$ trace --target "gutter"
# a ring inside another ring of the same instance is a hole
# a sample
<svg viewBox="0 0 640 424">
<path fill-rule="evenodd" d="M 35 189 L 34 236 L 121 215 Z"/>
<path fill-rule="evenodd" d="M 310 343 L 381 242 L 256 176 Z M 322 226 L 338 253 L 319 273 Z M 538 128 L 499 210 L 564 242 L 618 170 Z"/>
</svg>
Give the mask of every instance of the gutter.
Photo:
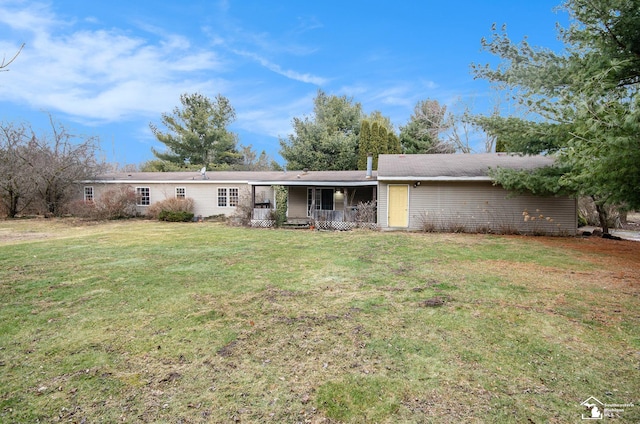
<svg viewBox="0 0 640 424">
<path fill-rule="evenodd" d="M 80 181 L 80 183 L 87 184 L 154 184 L 152 183 L 161 184 L 209 184 L 213 183 L 220 184 L 248 184 L 247 180 L 204 180 L 200 179 L 188 180 L 131 180 L 113 179 L 111 180 L 88 180 Z"/>
<path fill-rule="evenodd" d="M 312 181 L 298 180 L 294 181 L 290 180 L 276 181 L 258 181 L 236 180 L 203 180 L 199 179 L 191 180 L 130 180 L 115 179 L 111 180 L 85 180 L 78 182 L 84 184 L 230 184 L 265 185 L 300 186 L 325 186 L 330 187 L 337 186 L 348 187 L 371 186 L 377 185 L 377 181 L 363 181 L 359 182 L 349 181 Z"/>
<path fill-rule="evenodd" d="M 491 182 L 495 180 L 488 176 L 462 177 L 444 176 L 432 177 L 416 176 L 412 176 L 390 177 L 378 176 L 378 181 L 423 181 L 430 182 L 428 181 L 453 182 L 478 181 L 487 181 Z"/>
<path fill-rule="evenodd" d="M 312 181 L 298 180 L 294 181 L 290 180 L 285 180 L 283 181 L 248 181 L 248 185 L 270 185 L 293 186 L 323 186 L 332 187 L 336 186 L 347 187 L 373 186 L 377 186 L 377 181 L 365 181 L 357 182 L 349 181 L 351 182 L 341 181 Z"/>
</svg>

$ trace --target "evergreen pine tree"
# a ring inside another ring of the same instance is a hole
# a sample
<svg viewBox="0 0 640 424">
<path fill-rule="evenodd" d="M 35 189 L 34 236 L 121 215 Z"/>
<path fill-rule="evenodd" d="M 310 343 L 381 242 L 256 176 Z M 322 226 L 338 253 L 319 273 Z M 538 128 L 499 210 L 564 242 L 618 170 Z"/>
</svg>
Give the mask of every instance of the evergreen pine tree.
<svg viewBox="0 0 640 424">
<path fill-rule="evenodd" d="M 367 165 L 367 157 L 369 153 L 372 153 L 371 134 L 371 123 L 367 120 L 362 120 L 361 125 L 359 139 L 358 170 L 365 170 Z"/>
</svg>

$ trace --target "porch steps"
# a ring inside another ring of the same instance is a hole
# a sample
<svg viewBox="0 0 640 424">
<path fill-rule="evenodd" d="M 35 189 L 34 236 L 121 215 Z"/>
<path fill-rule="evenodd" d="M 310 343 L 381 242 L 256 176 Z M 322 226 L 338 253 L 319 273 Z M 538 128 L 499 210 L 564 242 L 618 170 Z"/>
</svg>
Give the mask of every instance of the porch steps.
<svg viewBox="0 0 640 424">
<path fill-rule="evenodd" d="M 309 229 L 310 225 L 308 223 L 296 222 L 286 222 L 282 224 L 282 228 L 285 229 Z"/>
</svg>

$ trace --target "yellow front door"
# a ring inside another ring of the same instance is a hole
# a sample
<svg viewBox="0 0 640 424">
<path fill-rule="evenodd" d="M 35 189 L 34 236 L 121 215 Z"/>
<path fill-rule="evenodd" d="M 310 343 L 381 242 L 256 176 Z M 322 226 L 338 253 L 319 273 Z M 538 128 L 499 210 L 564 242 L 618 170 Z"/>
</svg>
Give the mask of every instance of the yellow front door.
<svg viewBox="0 0 640 424">
<path fill-rule="evenodd" d="M 408 227 L 408 185 L 388 185 L 388 227 Z"/>
</svg>

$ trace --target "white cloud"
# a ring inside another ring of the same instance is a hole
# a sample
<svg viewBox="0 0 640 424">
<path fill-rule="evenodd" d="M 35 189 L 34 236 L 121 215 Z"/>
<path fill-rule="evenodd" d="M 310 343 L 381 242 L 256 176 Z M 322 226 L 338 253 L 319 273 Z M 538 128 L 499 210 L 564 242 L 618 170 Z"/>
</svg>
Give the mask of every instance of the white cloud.
<svg viewBox="0 0 640 424">
<path fill-rule="evenodd" d="M 277 64 L 273 63 L 257 54 L 247 51 L 234 49 L 233 52 L 238 55 L 247 58 L 259 63 L 262 66 L 275 73 L 296 81 L 312 84 L 320 86 L 327 83 L 329 79 L 309 74 L 311 73 L 302 73 L 292 70 L 283 69 Z"/>
<path fill-rule="evenodd" d="M 223 69 L 222 61 L 212 52 L 196 48 L 183 36 L 163 33 L 159 42 L 155 43 L 114 29 L 86 30 L 75 29 L 72 25 L 60 23 L 47 7 L 35 3 L 21 9 L 5 7 L 0 3 L 0 27 L 9 26 L 27 37 L 25 48 L 13 65 L 11 71 L 2 75 L 0 99 L 13 101 L 41 109 L 66 113 L 79 120 L 105 122 L 124 120 L 136 115 L 149 115 L 172 109 L 181 93 L 206 89 L 220 91 L 227 83 L 215 75 Z M 8 40 L 0 40 L 0 48 L 10 45 Z"/>
<path fill-rule="evenodd" d="M 0 24 L 7 26 L 14 30 L 26 30 L 35 32 L 39 30 L 47 31 L 46 29 L 55 24 L 62 24 L 62 21 L 57 21 L 46 4 L 40 3 L 35 3 L 17 2 L 13 8 L 10 3 L 0 4 Z"/>
<path fill-rule="evenodd" d="M 265 134 L 276 138 L 279 137 L 284 138 L 293 131 L 291 124 L 294 117 L 302 117 L 308 114 L 313 107 L 313 99 L 317 93 L 313 92 L 280 103 L 268 102 L 265 98 L 257 97 L 253 99 L 248 103 L 240 103 L 238 109 L 238 120 L 236 125 L 244 130 L 249 132 Z M 270 95 L 266 93 L 263 97 L 267 97 Z M 270 105 L 264 108 L 263 105 Z"/>
</svg>

